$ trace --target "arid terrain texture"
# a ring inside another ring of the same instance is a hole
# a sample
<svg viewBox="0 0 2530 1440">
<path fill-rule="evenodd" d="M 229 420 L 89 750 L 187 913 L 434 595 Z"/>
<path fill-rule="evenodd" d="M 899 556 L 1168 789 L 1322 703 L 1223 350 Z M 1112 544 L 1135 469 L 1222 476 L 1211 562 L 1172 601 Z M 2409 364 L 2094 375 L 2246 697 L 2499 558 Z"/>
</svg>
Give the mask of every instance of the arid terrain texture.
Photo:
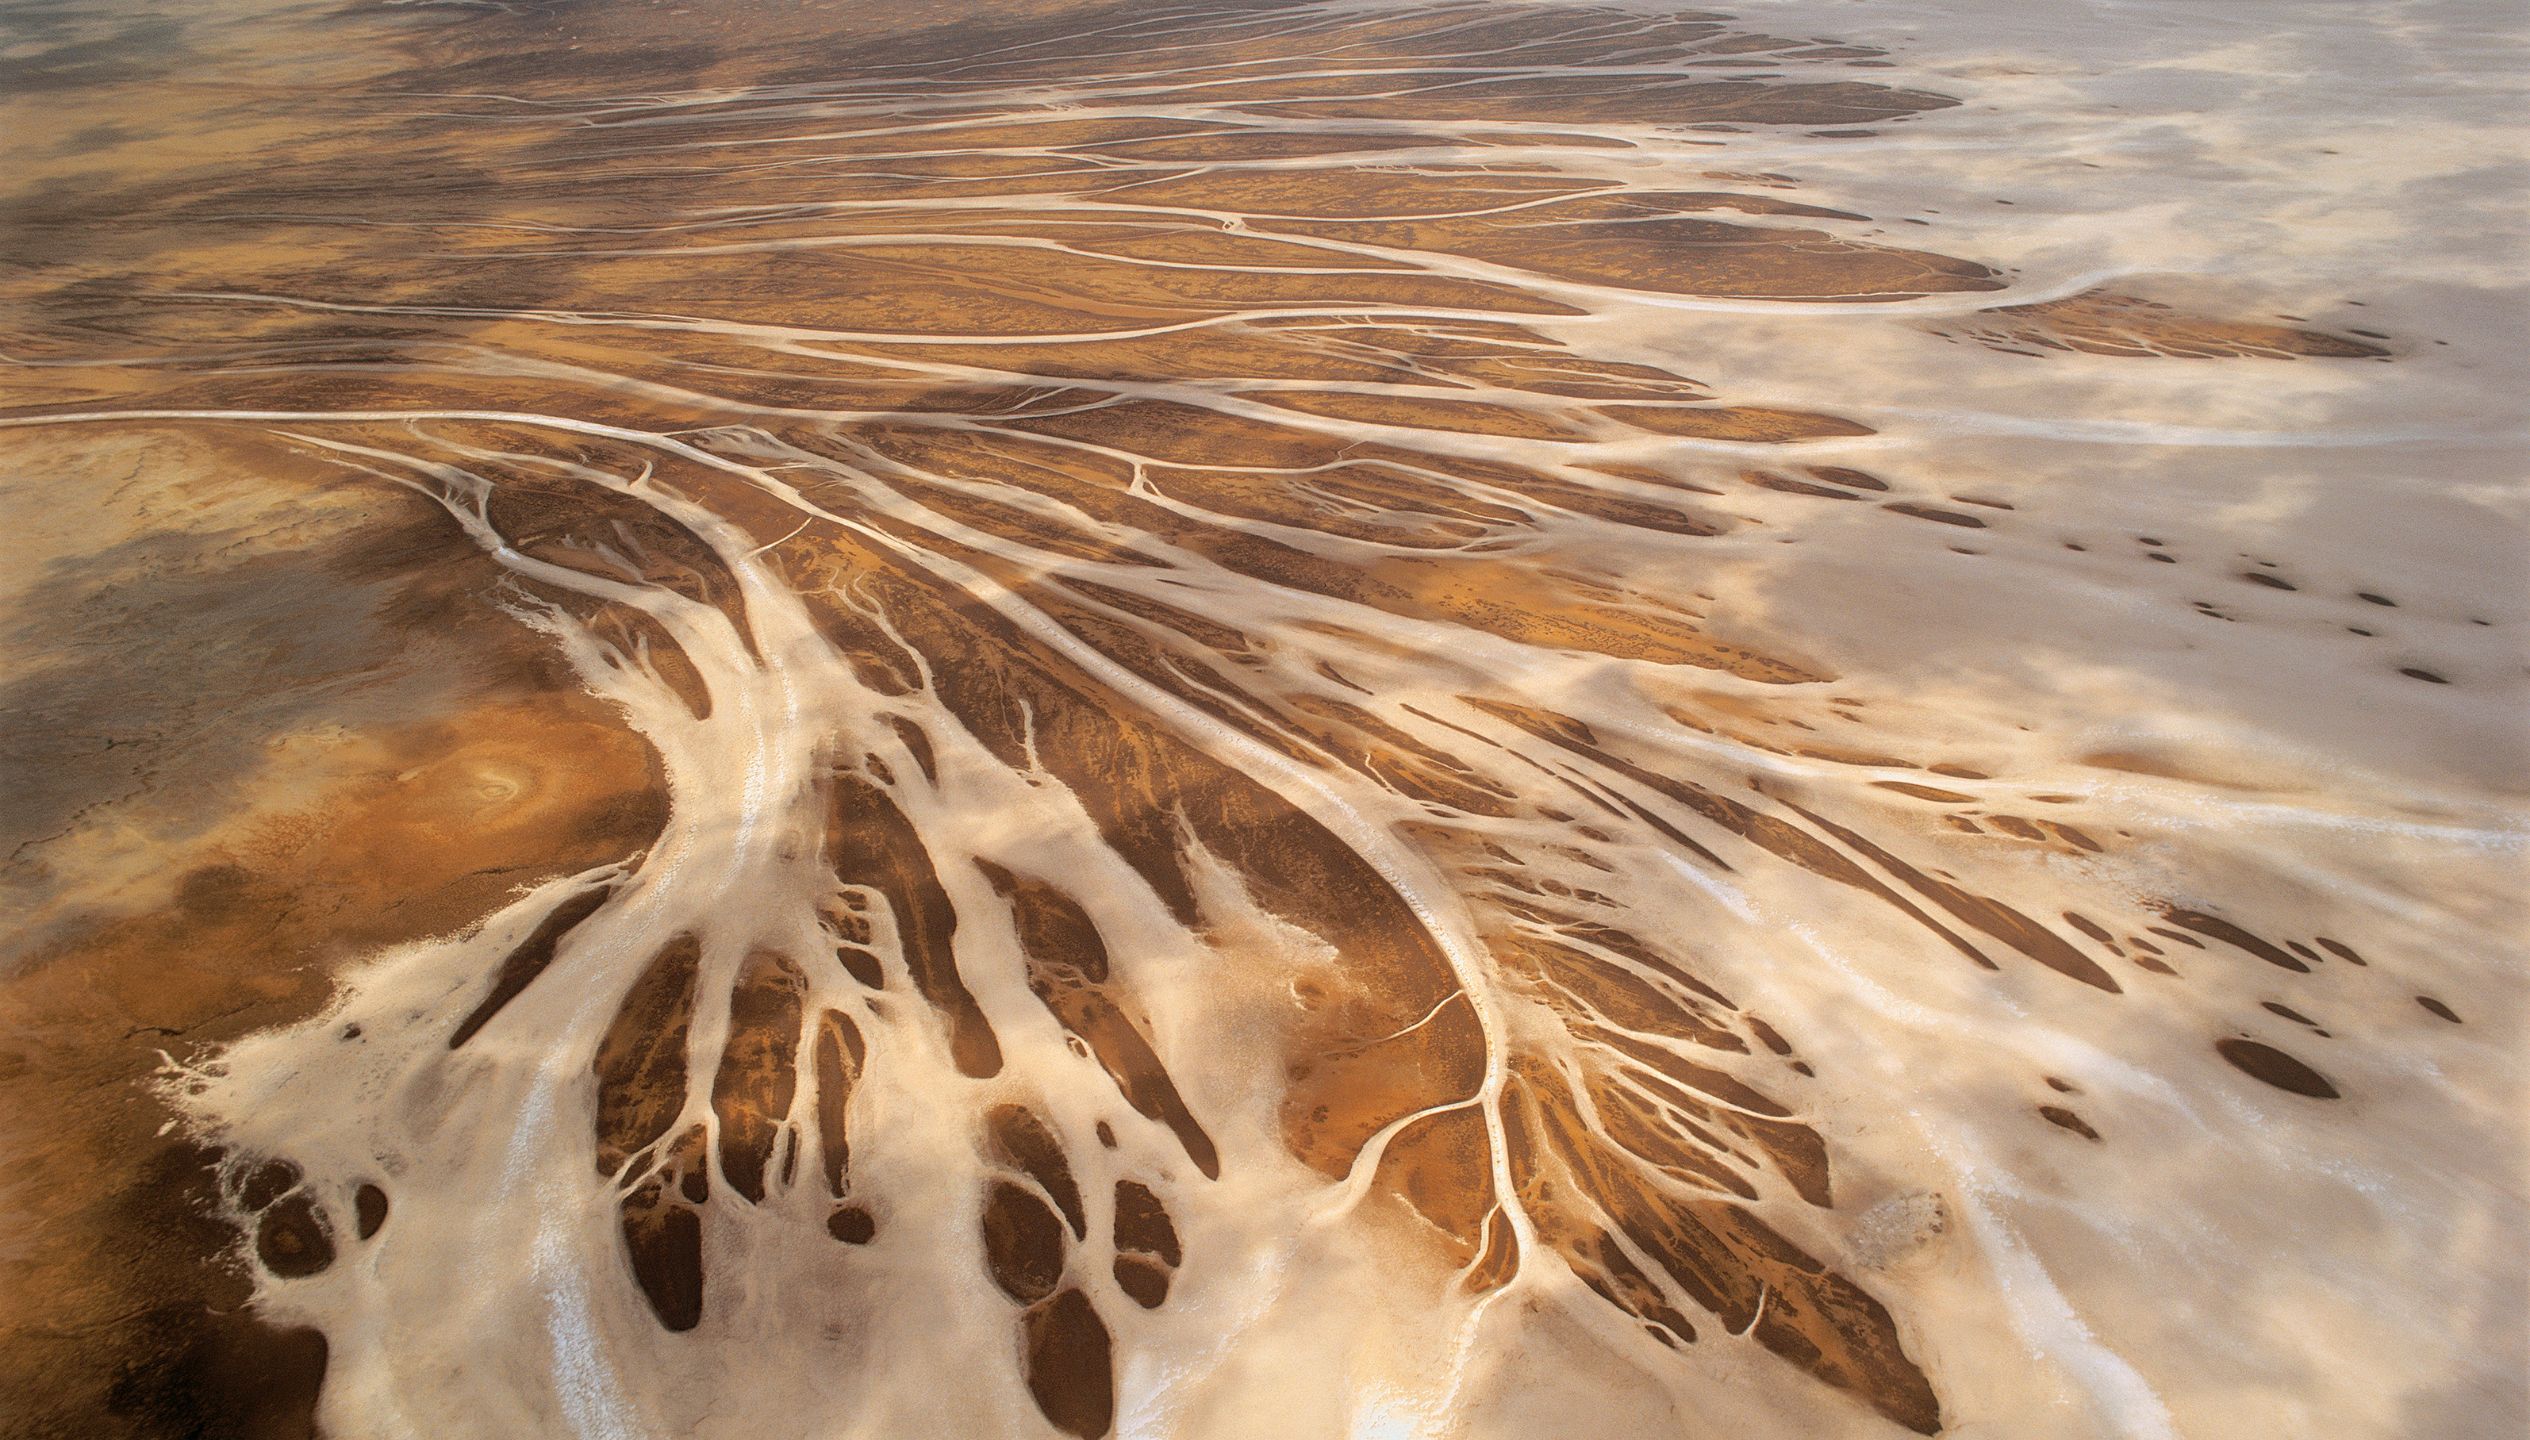
<svg viewBox="0 0 2530 1440">
<path fill-rule="evenodd" d="M 1200 1440 L 1595 1437 L 2500 1437 L 2525 1424 L 2525 684 L 2522 35 L 2503 5 L 1751 3 L 1719 11 L 1551 0 L 590 0 L 586 3 L 9 0 L 0 28 L 0 1206 L 0 1435 L 10 1440 L 1121 1436 Z"/>
</svg>

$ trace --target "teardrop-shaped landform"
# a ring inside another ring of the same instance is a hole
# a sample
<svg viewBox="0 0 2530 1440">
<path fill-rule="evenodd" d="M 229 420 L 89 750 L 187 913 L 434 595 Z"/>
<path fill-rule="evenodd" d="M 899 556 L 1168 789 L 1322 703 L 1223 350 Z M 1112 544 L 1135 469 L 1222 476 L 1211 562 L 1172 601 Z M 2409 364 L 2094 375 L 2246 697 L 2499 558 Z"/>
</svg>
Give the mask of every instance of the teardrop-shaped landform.
<svg viewBox="0 0 2530 1440">
<path fill-rule="evenodd" d="M 806 983 L 800 968 L 782 955 L 760 951 L 747 957 L 731 999 L 729 1029 L 713 1085 L 712 1108 L 719 1125 L 721 1170 L 733 1190 L 752 1203 L 766 1199 L 768 1174 L 795 1097 Z"/>
<path fill-rule="evenodd" d="M 868 1244 L 876 1236 L 877 1227 L 875 1218 L 869 1210 L 858 1206 L 842 1206 L 831 1212 L 826 1223 L 827 1231 L 833 1238 L 846 1244 L 857 1245 Z"/>
<path fill-rule="evenodd" d="M 1030 1178 L 1059 1209 L 1076 1238 L 1087 1236 L 1086 1213 L 1081 1195 L 1058 1139 L 1035 1112 L 1019 1104 L 1002 1104 L 987 1113 L 988 1148 L 995 1161 Z"/>
<path fill-rule="evenodd" d="M 849 1115 L 853 1091 L 868 1057 L 860 1029 L 846 1015 L 829 1009 L 819 1016 L 814 1055 L 815 1117 L 821 1172 L 829 1191 L 839 1199 L 850 1193 L 850 1150 Z"/>
<path fill-rule="evenodd" d="M 688 1127 L 672 1145 L 660 1145 L 688 1102 L 687 1045 L 702 945 L 689 933 L 672 940 L 656 954 L 634 982 L 591 1061 L 597 1087 L 595 1158 L 600 1174 L 630 1184 L 618 1207 L 628 1269 L 661 1325 L 672 1331 L 690 1330 L 700 1323 L 705 1293 L 701 1206 L 708 1202 L 711 1186 L 702 1126 Z"/>
<path fill-rule="evenodd" d="M 1108 1434 L 1114 1419 L 1113 1365 L 1110 1334 L 1086 1295 L 1077 1288 L 1065 1290 L 1025 1311 L 1022 1328 L 1027 1386 L 1044 1416 L 1057 1430 L 1088 1440 Z"/>
<path fill-rule="evenodd" d="M 304 1191 L 292 1193 L 262 1213 L 255 1230 L 255 1255 L 269 1272 L 280 1278 L 300 1278 L 320 1273 L 332 1264 L 336 1253 L 329 1225 Z"/>
<path fill-rule="evenodd" d="M 2340 1099 L 2340 1092 L 2321 1074 L 2290 1054 L 2259 1041 L 2238 1037 L 2229 1037 L 2217 1041 L 2215 1047 L 2219 1054 L 2234 1067 L 2270 1086 L 2296 1094 L 2324 1100 Z"/>
<path fill-rule="evenodd" d="M 363 1182 L 355 1192 L 356 1233 L 361 1240 L 368 1240 L 378 1234 L 388 1219 L 390 1205 L 388 1193 L 376 1184 Z"/>
<path fill-rule="evenodd" d="M 1007 1180 L 994 1182 L 988 1192 L 981 1225 L 987 1265 L 996 1283 L 1013 1299 L 1026 1305 L 1050 1295 L 1063 1276 L 1066 1244 L 1063 1221 L 1034 1193 Z"/>
<path fill-rule="evenodd" d="M 554 908 L 519 945 L 506 956 L 487 995 L 450 1035 L 447 1046 L 453 1050 L 462 1047 L 551 964 L 564 937 L 603 906 L 612 893 L 611 887 L 599 886 L 570 897 Z"/>
<path fill-rule="evenodd" d="M 1183 1260 L 1178 1234 L 1159 1195 L 1135 1179 L 1118 1180 L 1115 1188 L 1113 1238 L 1116 1255 L 1111 1269 L 1120 1288 L 1142 1308 L 1156 1308 L 1166 1301 L 1174 1273 Z"/>
<path fill-rule="evenodd" d="M 623 1202 L 621 1224 L 634 1278 L 659 1323 L 669 1331 L 689 1331 L 701 1322 L 704 1302 L 704 1267 L 701 1217 L 695 1209 L 670 1196 L 663 1182 L 655 1179 L 644 1184 Z"/>
</svg>

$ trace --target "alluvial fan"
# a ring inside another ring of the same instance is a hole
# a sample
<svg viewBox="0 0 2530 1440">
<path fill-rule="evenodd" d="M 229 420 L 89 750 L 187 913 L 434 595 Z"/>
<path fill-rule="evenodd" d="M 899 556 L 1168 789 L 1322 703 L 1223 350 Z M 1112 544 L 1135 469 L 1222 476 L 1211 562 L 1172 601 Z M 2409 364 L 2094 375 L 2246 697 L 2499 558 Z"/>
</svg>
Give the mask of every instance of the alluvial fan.
<svg viewBox="0 0 2530 1440">
<path fill-rule="evenodd" d="M 19 1206 L 64 1257 L 12 1273 L 73 1323 L 27 1328 L 0 1397 L 35 1433 L 395 1436 L 1938 1434 L 2459 1434 L 2521 1406 L 2509 972 L 2522 820 L 2501 773 L 2523 604 L 2484 571 L 2404 582 L 2360 544 L 2257 550 L 2253 463 L 2430 451 L 2432 422 L 2371 429 L 2354 396 L 2428 360 L 2429 338 L 2310 317 L 2131 258 L 2070 268 L 2009 222 L 1900 214 L 1910 163 L 1961 207 L 2027 86 L 1908 76 L 1906 53 L 1806 35 L 1839 20 L 1555 3 L 1201 3 L 838 10 L 740 4 L 223 7 L 162 34 L 103 5 L 37 8 L 28 43 L 76 124 L 16 192 L 0 448 L 69 519 L 30 527 L 56 616 L 15 650 L 21 754 L 70 756 L 30 789 L 11 881 L 34 917 L 5 994 L 27 1040 L 1 1073 L 44 1159 Z M 2319 691 L 2324 715 L 2403 705 L 2432 756 L 2265 737 L 2272 701 L 2174 681 L 2201 730 L 2122 719 L 2093 654 L 2030 647 L 1984 674 L 1885 634 L 1947 604 L 1958 629 L 2008 635 L 2018 605 Z M 24 662 L 165 636 L 166 662 Z M 57 740 L 127 729 L 138 770 Z"/>
</svg>

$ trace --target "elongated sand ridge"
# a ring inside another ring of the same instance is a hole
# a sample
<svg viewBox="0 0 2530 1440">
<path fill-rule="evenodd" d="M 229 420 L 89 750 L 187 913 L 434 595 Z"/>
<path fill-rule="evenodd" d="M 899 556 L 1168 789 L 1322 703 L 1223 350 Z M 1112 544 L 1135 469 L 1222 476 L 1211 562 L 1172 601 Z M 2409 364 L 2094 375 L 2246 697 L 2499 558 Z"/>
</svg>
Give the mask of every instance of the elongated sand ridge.
<svg viewBox="0 0 2530 1440">
<path fill-rule="evenodd" d="M 2494 6 L 2115 5 L 2068 17 L 1979 4 L 1167 3 L 215 4 L 173 19 L 107 0 L 58 0 L 8 15 L 0 457 L 8 520 L 6 891 L 21 917 L 0 970 L 0 1432 L 13 1436 L 649 1437 L 2500 1436 L 2523 1424 L 2523 508 L 2518 35 Z"/>
</svg>

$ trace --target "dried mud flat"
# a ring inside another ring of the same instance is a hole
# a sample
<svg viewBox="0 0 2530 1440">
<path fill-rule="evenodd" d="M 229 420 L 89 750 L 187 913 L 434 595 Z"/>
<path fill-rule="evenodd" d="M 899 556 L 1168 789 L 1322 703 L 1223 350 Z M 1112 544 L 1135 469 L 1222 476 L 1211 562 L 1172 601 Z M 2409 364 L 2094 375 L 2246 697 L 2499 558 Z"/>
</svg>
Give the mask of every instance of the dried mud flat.
<svg viewBox="0 0 2530 1440">
<path fill-rule="evenodd" d="M 1523 4 L 223 5 L 177 20 L 81 0 L 10 17 L 0 413 L 10 946 L 0 977 L 0 1432 L 11 1436 L 1434 1435 L 2407 1436 L 2505 1433 L 2525 1416 L 2519 1022 L 2524 667 L 2517 277 L 2488 237 L 2520 217 L 2502 27 L 2467 5 L 2312 19 L 2258 3 L 2220 24 L 2176 6 L 2043 25 L 1999 8 Z"/>
</svg>

